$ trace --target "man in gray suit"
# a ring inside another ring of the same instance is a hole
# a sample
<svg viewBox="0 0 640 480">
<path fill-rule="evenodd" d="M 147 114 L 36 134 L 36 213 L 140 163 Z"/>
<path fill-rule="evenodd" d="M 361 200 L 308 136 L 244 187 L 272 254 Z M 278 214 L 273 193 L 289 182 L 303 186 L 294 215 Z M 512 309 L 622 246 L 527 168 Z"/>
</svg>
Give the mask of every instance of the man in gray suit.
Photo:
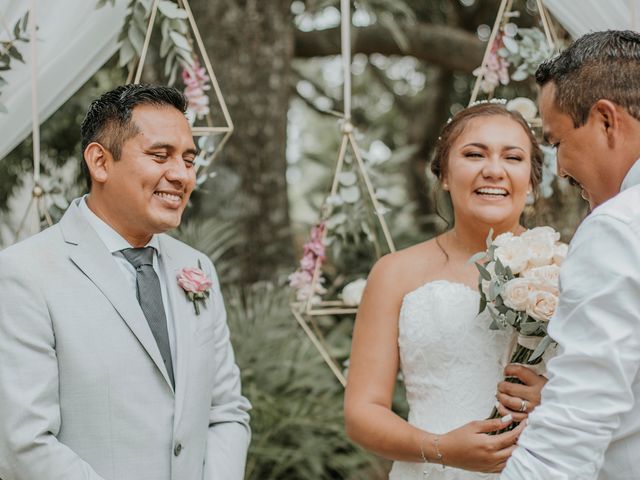
<svg viewBox="0 0 640 480">
<path fill-rule="evenodd" d="M 218 278 L 208 257 L 163 233 L 177 226 L 195 184 L 194 162 L 197 152 L 185 114 L 186 98 L 173 88 L 129 84 L 106 93 L 92 103 L 82 125 L 84 165 L 91 193 L 73 202 L 59 224 L 0 253 L 0 478 L 7 480 L 242 480 L 249 439 L 249 402 L 241 395 L 239 371 L 235 363 Z"/>
</svg>

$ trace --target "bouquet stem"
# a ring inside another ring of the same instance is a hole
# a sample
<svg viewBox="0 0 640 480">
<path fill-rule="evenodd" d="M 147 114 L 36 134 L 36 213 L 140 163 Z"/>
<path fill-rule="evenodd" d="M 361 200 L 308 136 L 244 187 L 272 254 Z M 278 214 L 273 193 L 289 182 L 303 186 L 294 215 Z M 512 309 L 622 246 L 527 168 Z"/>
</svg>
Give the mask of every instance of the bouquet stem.
<svg viewBox="0 0 640 480">
<path fill-rule="evenodd" d="M 542 360 L 542 355 L 531 362 L 530 359 L 534 351 L 519 344 L 518 343 L 510 359 L 510 363 L 516 363 L 526 365 L 534 365 L 539 364 Z M 514 422 L 504 429 L 489 433 L 491 435 L 499 434 L 513 430 L 520 423 Z M 488 419 L 494 419 L 502 417 L 498 411 L 497 407 L 494 407 Z M 517 377 L 506 377 L 505 381 L 516 384 L 523 384 Z"/>
</svg>

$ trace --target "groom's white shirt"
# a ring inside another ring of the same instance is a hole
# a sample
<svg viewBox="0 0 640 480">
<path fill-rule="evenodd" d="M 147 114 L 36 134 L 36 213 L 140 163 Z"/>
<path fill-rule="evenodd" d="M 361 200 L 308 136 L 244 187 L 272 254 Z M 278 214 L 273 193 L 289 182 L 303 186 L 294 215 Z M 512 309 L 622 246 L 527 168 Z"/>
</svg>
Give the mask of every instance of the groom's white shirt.
<svg viewBox="0 0 640 480">
<path fill-rule="evenodd" d="M 549 380 L 542 392 L 542 403 L 531 415 L 516 449 L 501 476 L 502 480 L 640 480 L 640 165 L 639 159 L 626 176 L 619 194 L 595 209 L 580 226 L 571 243 L 569 253 L 561 271 L 560 282 L 561 292 L 559 306 L 549 325 L 549 334 L 559 343 L 559 353 L 548 365 Z"/>
</svg>

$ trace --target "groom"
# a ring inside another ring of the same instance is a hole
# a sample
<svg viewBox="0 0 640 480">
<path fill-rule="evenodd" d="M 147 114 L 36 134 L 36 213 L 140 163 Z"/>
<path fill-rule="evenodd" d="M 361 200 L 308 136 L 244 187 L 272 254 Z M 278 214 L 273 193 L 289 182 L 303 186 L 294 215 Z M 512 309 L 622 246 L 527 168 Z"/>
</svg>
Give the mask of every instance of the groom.
<svg viewBox="0 0 640 480">
<path fill-rule="evenodd" d="M 593 210 L 575 234 L 561 272 L 561 295 L 557 311 L 549 326 L 549 335 L 559 343 L 559 355 L 548 364 L 549 380 L 542 392 L 542 403 L 532 412 L 516 449 L 500 478 L 511 480 L 640 480 L 640 264 L 640 93 L 640 34 L 628 31 L 608 31 L 586 34 L 558 56 L 541 65 L 535 75 L 541 88 L 539 103 L 546 137 L 557 149 L 559 174 L 578 184 Z"/>
<path fill-rule="evenodd" d="M 239 371 L 235 363 L 218 278 L 208 257 L 163 233 L 178 226 L 195 182 L 194 162 L 197 152 L 185 115 L 186 98 L 174 88 L 128 84 L 106 93 L 91 104 L 82 125 L 83 163 L 91 193 L 73 202 L 59 224 L 0 253 L 0 479 L 9 480 L 241 480 L 250 436 L 247 400 L 241 395 Z M 182 273 L 180 286 L 176 278 L 183 268 L 201 266 L 203 272 Z M 201 291 L 201 300 L 191 300 L 188 291 Z"/>
</svg>

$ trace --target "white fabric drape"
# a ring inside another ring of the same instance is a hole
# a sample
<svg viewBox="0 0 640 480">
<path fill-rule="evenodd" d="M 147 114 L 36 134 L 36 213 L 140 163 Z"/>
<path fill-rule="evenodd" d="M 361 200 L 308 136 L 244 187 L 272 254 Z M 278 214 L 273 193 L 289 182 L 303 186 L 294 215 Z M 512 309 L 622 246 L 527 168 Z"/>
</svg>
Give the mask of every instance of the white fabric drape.
<svg viewBox="0 0 640 480">
<path fill-rule="evenodd" d="M 116 0 L 114 7 L 108 5 L 96 11 L 96 0 L 38 0 L 37 7 L 38 88 L 39 112 L 41 123 L 53 113 L 91 77 L 117 50 L 117 37 L 122 27 L 127 5 L 127 0 Z M 20 50 L 25 59 L 26 65 L 13 60 L 11 70 L 2 74 L 9 84 L 2 88 L 1 100 L 10 112 L 0 115 L 0 160 L 31 132 L 31 84 L 30 45 L 20 43 Z M 4 23 L 11 29 L 29 8 L 31 2 L 24 0 L 0 0 L 0 14 Z M 0 41 L 7 39 L 8 34 L 0 23 Z"/>
<path fill-rule="evenodd" d="M 543 0 L 550 13 L 558 20 L 574 39 L 590 32 L 612 29 L 619 30 L 640 30 L 640 0 Z"/>
</svg>

